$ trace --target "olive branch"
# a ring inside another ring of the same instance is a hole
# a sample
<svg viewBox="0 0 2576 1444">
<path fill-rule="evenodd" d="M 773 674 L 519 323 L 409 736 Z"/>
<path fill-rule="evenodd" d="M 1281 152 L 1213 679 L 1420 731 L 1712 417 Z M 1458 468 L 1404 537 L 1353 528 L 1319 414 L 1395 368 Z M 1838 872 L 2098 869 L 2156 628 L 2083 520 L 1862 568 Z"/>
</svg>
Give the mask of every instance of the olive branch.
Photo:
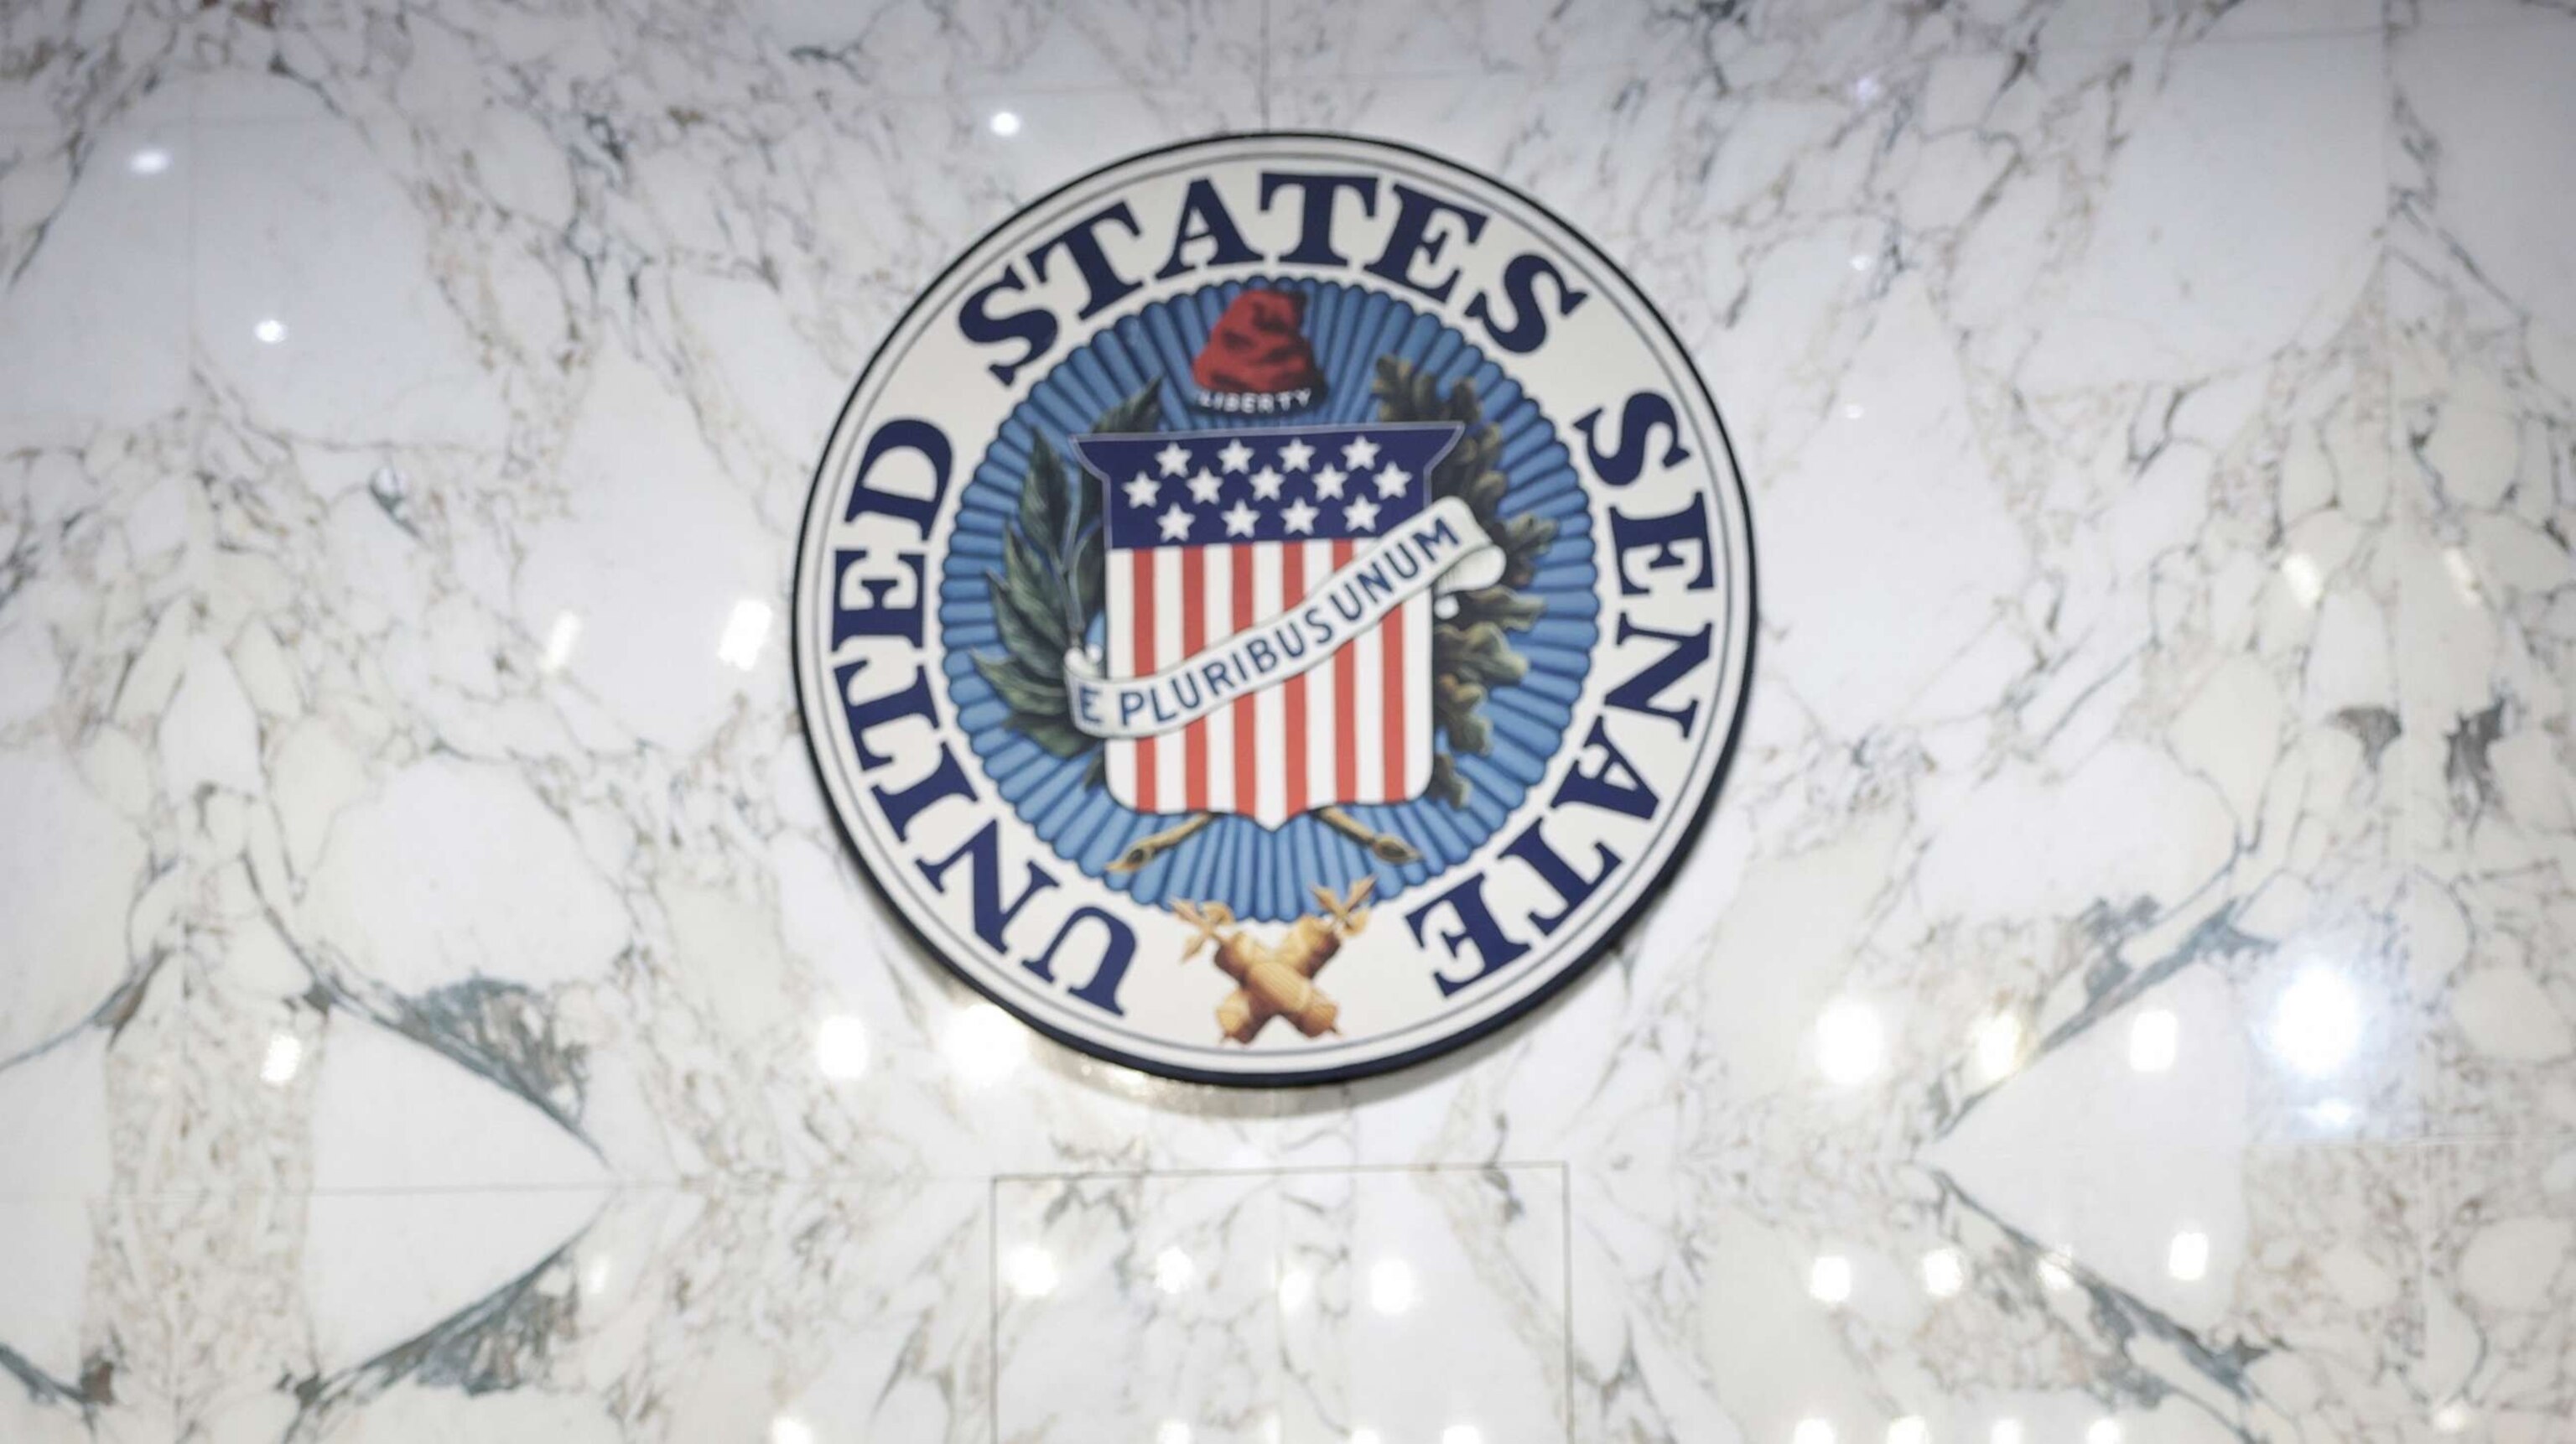
<svg viewBox="0 0 2576 1444">
<path fill-rule="evenodd" d="M 1527 516 L 1503 518 L 1498 509 L 1509 484 L 1497 466 L 1501 449 L 1500 429 L 1485 421 L 1473 384 L 1462 377 L 1443 395 L 1436 379 L 1400 358 L 1380 357 L 1372 385 L 1382 420 L 1392 422 L 1457 422 L 1464 428 L 1459 440 L 1429 472 L 1433 498 L 1457 496 L 1465 501 L 1481 527 L 1505 553 L 1504 575 L 1495 586 L 1452 594 L 1456 610 L 1433 626 L 1434 712 L 1450 749 L 1483 756 L 1491 750 L 1491 728 L 1481 709 L 1492 687 L 1520 682 L 1529 665 L 1510 645 L 1505 633 L 1528 630 L 1539 618 L 1545 605 L 1520 593 L 1535 576 L 1538 559 L 1555 538 L 1556 526 L 1552 519 Z M 1463 808 L 1470 790 L 1449 749 L 1436 753 L 1429 793 Z"/>
<path fill-rule="evenodd" d="M 1006 723 L 1060 759 L 1097 750 L 1100 740 L 1074 726 L 1062 675 L 1065 655 L 1085 638 L 1102 608 L 1105 579 L 1105 544 L 1101 489 L 1064 463 L 1043 435 L 1034 439 L 1014 521 L 1004 527 L 1004 568 L 986 573 L 1002 653 L 973 653 L 972 664 L 1011 711 Z M 1098 418 L 1095 434 L 1150 433 L 1160 412 L 1160 381 L 1155 379 Z"/>
</svg>

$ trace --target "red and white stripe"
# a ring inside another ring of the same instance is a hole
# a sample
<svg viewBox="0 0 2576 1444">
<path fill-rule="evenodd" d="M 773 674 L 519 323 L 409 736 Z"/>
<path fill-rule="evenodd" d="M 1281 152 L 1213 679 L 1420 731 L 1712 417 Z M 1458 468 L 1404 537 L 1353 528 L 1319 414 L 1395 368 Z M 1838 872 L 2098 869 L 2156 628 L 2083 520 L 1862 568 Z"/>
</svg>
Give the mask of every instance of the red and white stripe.
<svg viewBox="0 0 2576 1444">
<path fill-rule="evenodd" d="M 1321 664 L 1296 677 L 1234 700 L 1197 722 L 1157 737 L 1105 742 L 1110 793 L 1126 805 L 1146 813 L 1245 813 L 1272 827 L 1309 810 L 1331 804 L 1404 801 L 1420 795 L 1428 785 L 1431 765 L 1431 600 L 1426 593 L 1408 599 Z M 1305 600 L 1361 546 L 1344 540 L 1161 548 L 1112 552 L 1107 570 L 1108 673 L 1118 677 L 1141 676 L 1168 667 Z"/>
</svg>

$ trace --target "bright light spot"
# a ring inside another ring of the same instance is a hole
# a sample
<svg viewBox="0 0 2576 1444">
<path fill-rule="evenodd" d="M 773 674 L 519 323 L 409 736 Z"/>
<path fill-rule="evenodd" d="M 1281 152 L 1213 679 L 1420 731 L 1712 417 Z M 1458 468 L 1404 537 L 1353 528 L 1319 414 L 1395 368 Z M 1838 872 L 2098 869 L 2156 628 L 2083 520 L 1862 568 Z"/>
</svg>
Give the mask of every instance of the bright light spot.
<svg viewBox="0 0 2576 1444">
<path fill-rule="evenodd" d="M 274 345 L 281 343 L 288 334 L 286 325 L 278 318 L 270 317 L 259 320 L 253 328 L 254 337 L 263 344 Z"/>
<path fill-rule="evenodd" d="M 1811 1265 L 1809 1287 L 1810 1294 L 1818 1300 L 1830 1304 L 1840 1304 L 1850 1297 L 1853 1285 L 1853 1272 L 1849 1259 L 1836 1255 L 1824 1255 L 1816 1258 Z"/>
<path fill-rule="evenodd" d="M 1850 257 L 1849 265 L 1856 272 L 1867 272 L 1874 264 L 1874 259 L 1870 254 L 1856 253 Z"/>
<path fill-rule="evenodd" d="M 1312 1295 L 1313 1283 L 1311 1276 L 1302 1270 L 1290 1270 L 1281 1276 L 1278 1285 L 1278 1299 L 1283 1311 L 1294 1312 L 1302 1308 Z"/>
<path fill-rule="evenodd" d="M 2171 1068 L 2178 1053 L 2178 1022 L 2171 1010 L 2151 1009 L 2139 1013 L 2132 1022 L 2129 1040 L 2129 1062 L 2133 1070 L 2143 1073 L 2163 1072 Z"/>
<path fill-rule="evenodd" d="M 1364 1426 L 1354 1428 L 1349 1439 L 1349 1444 L 1383 1444 L 1382 1437 L 1376 1429 Z"/>
<path fill-rule="evenodd" d="M 1859 402 L 1846 403 L 1842 410 L 1842 414 L 1846 420 L 1858 421 L 1866 415 L 1865 408 Z"/>
<path fill-rule="evenodd" d="M 2293 552 L 2286 555 L 2280 564 L 2280 570 L 2293 595 L 2303 608 L 2313 609 L 2318 605 L 2323 593 L 2323 575 L 2316 562 L 2305 553 Z"/>
<path fill-rule="evenodd" d="M 2186 1231 L 2175 1234 L 2169 1244 L 2167 1265 L 2169 1274 L 2176 1279 L 2187 1282 L 2198 1281 L 2206 1275 L 2209 1258 L 2209 1240 L 2206 1234 L 2196 1231 Z"/>
<path fill-rule="evenodd" d="M 1412 1308 L 1419 1298 L 1413 1270 L 1404 1261 L 1391 1259 L 1378 1262 L 1371 1268 L 1369 1285 L 1371 1304 L 1379 1313 L 1391 1315 L 1401 1314 Z"/>
<path fill-rule="evenodd" d="M 989 127 L 994 135 L 1006 137 L 1015 135 L 1022 129 L 1022 120 L 1016 113 L 1008 110 L 994 112 L 989 121 Z"/>
<path fill-rule="evenodd" d="M 1484 1437 L 1480 1429 L 1470 1424 L 1455 1424 L 1444 1429 L 1440 1437 L 1441 1444 L 1483 1444 Z"/>
<path fill-rule="evenodd" d="M 2350 984 L 2339 975 L 2325 968 L 2312 968 L 2299 975 L 2283 993 L 2273 1013 L 2269 1038 L 2274 1052 L 2293 1068 L 2312 1077 L 2326 1077 L 2343 1067 L 2359 1044 L 2362 1028 L 2361 1004 Z"/>
<path fill-rule="evenodd" d="M 299 1069 L 304 1049 L 301 1041 L 292 1035 L 282 1033 L 271 1036 L 261 1067 L 261 1077 L 269 1084 L 282 1086 L 292 1081 Z"/>
<path fill-rule="evenodd" d="M 604 1253 L 591 1259 L 584 1267 L 581 1274 L 581 1285 L 586 1296 L 595 1298 L 605 1292 L 613 1277 L 613 1260 Z"/>
<path fill-rule="evenodd" d="M 1820 1016 L 1816 1028 L 1818 1061 L 1829 1080 L 1848 1087 L 1864 1082 L 1877 1072 L 1884 1059 L 1883 1027 L 1873 1008 L 1855 999 L 1843 999 L 1830 1004 Z"/>
<path fill-rule="evenodd" d="M 2023 1029 L 2018 1017 L 1999 1015 L 1990 1019 L 1979 1028 L 1975 1046 L 1978 1066 L 1987 1080 L 1999 1079 L 2013 1071 L 2020 1061 L 2023 1047 Z"/>
<path fill-rule="evenodd" d="M 1166 1294 L 1178 1294 L 1189 1288 L 1195 1277 L 1195 1265 L 1190 1255 L 1176 1247 L 1164 1249 L 1157 1257 L 1154 1266 L 1154 1278 L 1157 1289 Z"/>
<path fill-rule="evenodd" d="M 1989 1444 L 2024 1444 L 2025 1433 L 2022 1425 L 2018 1420 L 2007 1418 L 1995 1422 L 1989 1432 Z"/>
<path fill-rule="evenodd" d="M 950 1024 L 943 1040 L 943 1050 L 953 1071 L 970 1086 L 989 1086 L 1007 1077 L 1024 1062 L 1027 1050 L 1026 1031 L 997 1006 L 978 1002 L 960 1013 Z"/>
<path fill-rule="evenodd" d="M 1957 1249 L 1943 1248 L 1925 1254 L 1920 1265 L 1926 1292 L 1936 1298 L 1947 1298 L 1957 1295 L 1965 1285 L 1965 1266 L 1963 1257 Z"/>
<path fill-rule="evenodd" d="M 132 153 L 128 161 L 129 170 L 137 176 L 149 176 L 161 174 L 169 169 L 172 159 L 168 150 L 157 147 L 146 147 Z"/>
<path fill-rule="evenodd" d="M 774 611 L 766 602 L 745 597 L 736 602 L 730 613 L 717 649 L 719 659 L 741 670 L 750 671 L 755 668 L 773 622 Z"/>
<path fill-rule="evenodd" d="M 1051 1293 L 1059 1284 L 1059 1271 L 1051 1254 L 1036 1246 L 1024 1246 L 1012 1252 L 1004 1264 L 1008 1284 L 1014 1292 L 1025 1298 L 1039 1298 Z"/>
<path fill-rule="evenodd" d="M 2312 1122 L 2321 1128 L 2330 1131 L 2341 1131 L 2349 1127 L 2357 1120 L 2358 1112 L 2354 1105 L 2342 1098 L 2327 1098 L 2311 1106 L 2307 1111 Z"/>
<path fill-rule="evenodd" d="M 2444 1405 L 2435 1412 L 2432 1421 L 2435 1430 L 2446 1435 L 2456 1435 L 2466 1432 L 2475 1421 L 2475 1412 L 2462 1403 L 2455 1401 Z"/>
<path fill-rule="evenodd" d="M 1890 1423 L 1885 1436 L 1885 1444 L 1928 1444 L 1930 1436 L 1927 1423 L 1918 1416 L 1904 1416 Z"/>
<path fill-rule="evenodd" d="M 2484 599 L 2474 569 L 2463 551 L 2454 547 L 2445 549 L 2442 554 L 2443 563 L 2464 603 L 2473 607 L 2483 607 Z"/>
<path fill-rule="evenodd" d="M 2036 1272 L 2039 1282 L 2050 1292 L 2063 1292 L 2073 1287 L 2074 1279 L 2071 1270 L 2071 1256 L 2061 1251 L 2043 1256 L 2037 1265 Z"/>
<path fill-rule="evenodd" d="M 559 612 L 550 626 L 541 660 L 541 669 L 548 674 L 560 672 L 567 664 L 583 630 L 582 618 L 571 611 Z"/>
<path fill-rule="evenodd" d="M 816 1436 L 812 1428 L 802 1421 L 790 1416 L 780 1416 L 773 1419 L 769 1432 L 770 1444 L 815 1444 Z"/>
<path fill-rule="evenodd" d="M 1866 104 L 1876 99 L 1880 95 L 1882 88 L 1878 79 L 1873 75 L 1864 75 L 1854 83 L 1853 92 L 1855 99 L 1861 103 Z"/>
<path fill-rule="evenodd" d="M 1192 1432 L 1187 1424 L 1176 1420 L 1166 1420 L 1158 1428 L 1155 1436 L 1156 1444 L 1191 1444 Z"/>
<path fill-rule="evenodd" d="M 2088 1427 L 2085 1437 L 2085 1444 L 2123 1444 L 2124 1430 L 2117 1420 L 2103 1417 Z"/>
<path fill-rule="evenodd" d="M 825 1017 L 819 1025 L 816 1046 L 816 1065 L 826 1078 L 841 1081 L 854 1080 L 864 1074 L 869 1060 L 869 1048 L 866 1030 L 861 1019 L 853 1015 L 840 1014 Z"/>
<path fill-rule="evenodd" d="M 1793 1431 L 1791 1444 L 1836 1444 L 1837 1435 L 1834 1426 L 1825 1419 L 1811 1417 L 1798 1422 Z"/>
<path fill-rule="evenodd" d="M 1281 1444 L 1283 1433 L 1283 1425 L 1281 1419 L 1275 1412 L 1265 1417 L 1262 1431 L 1265 1444 Z"/>
</svg>

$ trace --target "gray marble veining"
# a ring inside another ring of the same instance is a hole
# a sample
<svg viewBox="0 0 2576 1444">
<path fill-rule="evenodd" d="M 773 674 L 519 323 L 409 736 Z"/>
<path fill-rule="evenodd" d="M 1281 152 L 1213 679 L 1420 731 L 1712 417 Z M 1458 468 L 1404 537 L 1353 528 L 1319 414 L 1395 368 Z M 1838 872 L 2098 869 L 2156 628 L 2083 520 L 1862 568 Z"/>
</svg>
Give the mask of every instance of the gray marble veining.
<svg viewBox="0 0 2576 1444">
<path fill-rule="evenodd" d="M 48 0 L 0 11 L 0 978 L 0 1439 L 668 1441 L 1622 1441 L 2559 1441 L 2576 1415 L 2576 810 L 2569 507 L 2576 505 L 2575 14 L 2536 0 L 1614 6 L 1491 3 L 102 5 Z M 1528 189 L 1599 241 L 1671 315 L 1724 410 L 1753 495 L 1764 625 L 1746 737 L 1684 878 L 1613 959 L 1527 1024 L 1411 1075 L 1302 1094 L 1212 1094 L 1069 1056 L 972 1000 L 884 918 L 848 862 L 805 764 L 780 636 L 796 516 L 840 393 L 909 296 L 984 227 L 1066 176 L 1151 143 L 1255 125 L 1358 130 L 1432 147 Z"/>
</svg>

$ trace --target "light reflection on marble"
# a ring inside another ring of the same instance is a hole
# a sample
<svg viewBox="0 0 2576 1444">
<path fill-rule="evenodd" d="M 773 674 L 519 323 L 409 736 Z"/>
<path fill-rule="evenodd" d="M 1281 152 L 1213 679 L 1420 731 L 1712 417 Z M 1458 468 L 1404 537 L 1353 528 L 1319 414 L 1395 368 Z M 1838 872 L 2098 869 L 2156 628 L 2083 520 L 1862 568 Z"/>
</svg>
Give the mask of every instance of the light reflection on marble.
<svg viewBox="0 0 2576 1444">
<path fill-rule="evenodd" d="M 96 6 L 45 0 L 0 11 L 0 1078 L 0 1440 L 1139 1440 L 1426 1441 L 2558 1441 L 2576 1400 L 2576 953 L 2569 545 L 2576 402 L 2576 16 L 2545 0 L 2025 0 L 1923 8 L 1834 0 L 1618 14 L 1542 3 L 743 6 Z M 1743 453 L 1764 570 L 1761 668 L 1735 773 L 1681 884 L 1615 958 L 1529 1023 L 1409 1077 L 1303 1095 L 1210 1094 L 1068 1056 L 968 996 L 904 941 L 854 875 L 809 778 L 776 629 L 808 466 L 848 380 L 910 293 L 985 225 L 1073 172 L 1151 143 L 1256 124 L 1350 128 L 1432 146 L 1535 191 L 1627 264 L 1695 349 Z"/>
</svg>

